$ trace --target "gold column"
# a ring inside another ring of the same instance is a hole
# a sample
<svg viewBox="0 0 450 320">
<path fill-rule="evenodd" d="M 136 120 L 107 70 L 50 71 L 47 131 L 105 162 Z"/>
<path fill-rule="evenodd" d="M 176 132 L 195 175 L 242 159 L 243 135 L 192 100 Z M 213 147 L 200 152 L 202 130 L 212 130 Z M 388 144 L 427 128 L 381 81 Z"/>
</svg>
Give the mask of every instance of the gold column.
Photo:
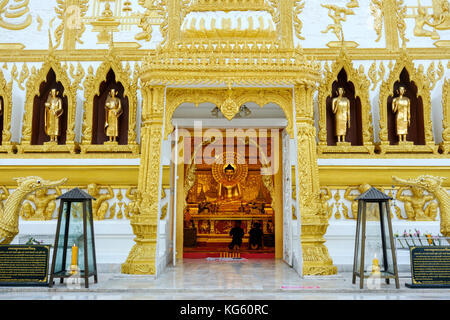
<svg viewBox="0 0 450 320">
<path fill-rule="evenodd" d="M 319 197 L 320 193 L 319 172 L 317 162 L 316 133 L 316 129 L 314 125 L 313 108 L 313 96 L 315 88 L 315 83 L 308 83 L 295 86 L 295 99 L 297 142 L 297 168 L 299 194 L 298 199 L 301 218 L 301 237 L 303 257 L 303 275 L 329 275 L 337 273 L 337 268 L 335 267 L 326 247 L 324 238 L 328 225 L 327 213 L 321 210 Z"/>
<path fill-rule="evenodd" d="M 130 220 L 133 232 L 137 236 L 134 240 L 136 243 L 132 248 L 126 261 L 122 266 L 122 273 L 133 274 L 156 274 L 156 263 L 157 224 L 160 200 L 160 193 L 161 187 L 160 180 L 161 174 L 160 170 L 164 104 L 164 98 L 165 92 L 164 87 L 146 87 L 142 89 L 143 104 L 142 113 L 141 146 L 141 162 L 139 171 L 138 186 L 138 193 L 143 197 L 139 205 L 139 214 L 132 216 Z"/>
</svg>

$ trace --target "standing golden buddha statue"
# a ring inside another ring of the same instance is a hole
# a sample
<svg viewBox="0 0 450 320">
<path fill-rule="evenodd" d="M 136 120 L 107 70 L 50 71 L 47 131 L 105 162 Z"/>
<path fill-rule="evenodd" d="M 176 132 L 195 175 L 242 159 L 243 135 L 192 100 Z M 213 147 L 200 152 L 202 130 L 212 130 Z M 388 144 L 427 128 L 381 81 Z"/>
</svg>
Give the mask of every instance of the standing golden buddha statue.
<svg viewBox="0 0 450 320">
<path fill-rule="evenodd" d="M 105 118 L 105 131 L 106 135 L 109 139 L 109 142 L 116 142 L 116 140 L 119 135 L 119 120 L 118 122 L 120 116 L 123 112 L 120 99 L 116 97 L 117 92 L 115 89 L 111 89 L 105 104 L 106 117 Z"/>
<path fill-rule="evenodd" d="M 338 88 L 338 96 L 332 100 L 332 110 L 335 115 L 335 134 L 339 140 L 336 142 L 345 142 L 345 137 L 347 133 L 347 128 L 350 128 L 350 100 L 343 96 L 345 92 L 343 88 Z"/>
<path fill-rule="evenodd" d="M 405 87 L 401 86 L 397 92 L 399 96 L 393 99 L 392 105 L 392 109 L 393 113 L 396 113 L 396 131 L 400 142 L 406 142 L 406 137 L 408 133 L 408 128 L 410 125 L 410 99 L 404 96 L 406 91 Z"/>
<path fill-rule="evenodd" d="M 49 95 L 45 104 L 45 117 L 44 122 L 45 128 L 45 132 L 50 138 L 50 142 L 54 143 L 57 142 L 57 139 L 60 134 L 60 130 L 59 119 L 63 112 L 62 103 L 62 99 L 56 95 L 60 93 L 55 89 L 51 89 Z"/>
</svg>

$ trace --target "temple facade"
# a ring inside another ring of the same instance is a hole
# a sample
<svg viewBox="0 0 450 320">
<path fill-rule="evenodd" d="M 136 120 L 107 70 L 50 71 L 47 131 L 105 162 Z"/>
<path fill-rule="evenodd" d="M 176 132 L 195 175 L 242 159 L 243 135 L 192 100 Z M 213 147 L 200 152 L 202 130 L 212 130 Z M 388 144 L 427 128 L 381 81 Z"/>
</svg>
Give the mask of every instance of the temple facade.
<svg viewBox="0 0 450 320">
<path fill-rule="evenodd" d="M 9 0 L 0 15 L 0 200 L 4 202 L 21 187 L 21 177 L 36 177 L 57 182 L 66 177 L 66 183 L 32 192 L 10 213 L 18 216 L 18 231 L 11 242 L 24 244 L 31 238 L 53 244 L 59 203 L 57 196 L 77 186 L 93 196 L 97 261 L 128 274 L 161 274 L 167 266 L 188 259 L 237 253 L 242 256 L 283 260 L 301 275 L 329 275 L 351 270 L 357 214 L 357 196 L 374 187 L 389 195 L 393 232 L 400 235 L 417 233 L 450 236 L 450 206 L 440 196 L 450 188 L 450 9 L 448 0 L 324 0 L 320 1 L 300 0 L 58 0 L 48 3 Z M 14 234 L 4 209 L 0 221 L 1 236 Z M 238 224 L 243 231 L 242 244 L 236 248 L 229 233 Z M 409 264 L 408 252 L 397 251 L 400 270 Z M 254 242 L 256 228 L 262 243 Z M 369 211 L 369 220 L 378 217 Z"/>
</svg>

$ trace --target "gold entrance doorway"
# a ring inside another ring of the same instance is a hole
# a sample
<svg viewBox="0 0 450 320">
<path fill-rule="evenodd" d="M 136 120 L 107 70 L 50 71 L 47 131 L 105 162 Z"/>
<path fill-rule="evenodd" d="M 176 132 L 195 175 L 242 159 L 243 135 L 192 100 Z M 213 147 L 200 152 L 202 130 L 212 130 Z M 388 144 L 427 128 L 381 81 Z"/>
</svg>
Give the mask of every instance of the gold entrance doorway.
<svg viewBox="0 0 450 320">
<path fill-rule="evenodd" d="M 183 154 L 182 164 L 178 164 L 177 176 L 184 178 L 177 182 L 177 196 L 181 197 L 176 206 L 176 248 L 176 258 L 200 258 L 225 256 L 233 253 L 245 258 L 282 258 L 283 252 L 283 192 L 281 166 L 281 128 L 234 128 L 232 120 L 227 129 L 212 128 L 199 130 L 181 129 L 183 133 L 181 145 Z M 238 249 L 230 247 L 232 240 L 230 233 L 237 223 L 242 230 L 243 237 Z M 246 123 L 250 124 L 255 120 L 246 119 Z"/>
</svg>

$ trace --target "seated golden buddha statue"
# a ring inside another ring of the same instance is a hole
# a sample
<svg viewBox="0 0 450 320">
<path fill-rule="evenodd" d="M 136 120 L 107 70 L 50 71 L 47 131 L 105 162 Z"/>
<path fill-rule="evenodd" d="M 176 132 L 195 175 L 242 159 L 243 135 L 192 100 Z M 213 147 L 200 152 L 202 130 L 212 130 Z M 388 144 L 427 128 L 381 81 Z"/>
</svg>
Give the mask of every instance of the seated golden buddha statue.
<svg viewBox="0 0 450 320">
<path fill-rule="evenodd" d="M 219 211 L 230 211 L 237 212 L 241 206 L 242 196 L 242 189 L 238 179 L 236 179 L 236 170 L 235 165 L 229 164 L 224 166 L 223 171 L 223 180 L 219 183 L 218 197 Z"/>
</svg>

